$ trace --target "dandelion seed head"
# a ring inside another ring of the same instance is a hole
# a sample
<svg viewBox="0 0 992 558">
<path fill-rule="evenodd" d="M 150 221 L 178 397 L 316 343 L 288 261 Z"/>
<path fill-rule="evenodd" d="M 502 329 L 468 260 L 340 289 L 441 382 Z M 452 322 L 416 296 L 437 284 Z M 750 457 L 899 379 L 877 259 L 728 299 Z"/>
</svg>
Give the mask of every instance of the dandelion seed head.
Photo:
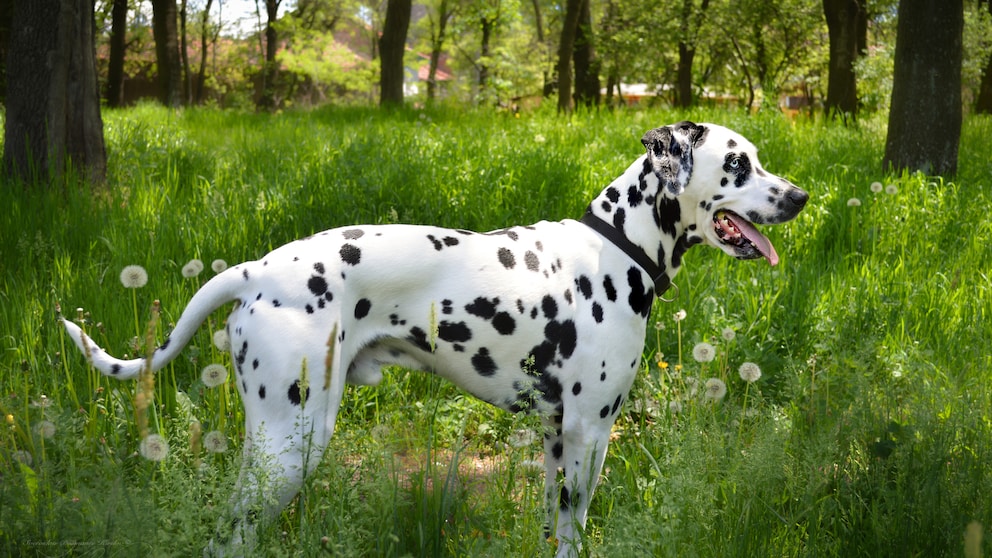
<svg viewBox="0 0 992 558">
<path fill-rule="evenodd" d="M 226 451 L 228 446 L 228 441 L 223 432 L 215 430 L 210 432 L 209 432 L 203 436 L 203 446 L 206 451 L 210 453 L 222 453 Z"/>
<path fill-rule="evenodd" d="M 201 379 L 205 386 L 209 388 L 220 386 L 226 381 L 228 373 L 226 368 L 224 365 L 217 363 L 213 363 L 204 367 L 201 373 Z"/>
<path fill-rule="evenodd" d="M 885 192 L 890 195 L 894 195 L 898 193 L 898 186 L 894 184 L 890 184 L 885 187 Z"/>
<path fill-rule="evenodd" d="M 12 457 L 18 462 L 28 466 L 32 464 L 33 459 L 32 455 L 28 452 L 24 450 L 17 450 L 12 453 Z"/>
<path fill-rule="evenodd" d="M 668 404 L 669 413 L 670 412 L 673 414 L 679 414 L 682 410 L 682 403 L 677 400 L 671 400 Z"/>
<path fill-rule="evenodd" d="M 710 378 L 705 383 L 705 390 L 704 395 L 707 400 L 714 401 L 720 401 L 726 396 L 727 392 L 726 384 L 721 380 L 717 378 Z"/>
<path fill-rule="evenodd" d="M 738 371 L 741 379 L 751 384 L 761 378 L 761 371 L 759 366 L 752 362 L 743 362 L 740 366 Z"/>
<path fill-rule="evenodd" d="M 161 461 L 165 459 L 168 454 L 169 448 L 167 441 L 161 435 L 155 434 L 150 434 L 140 441 L 139 452 L 142 457 L 151 461 Z"/>
<path fill-rule="evenodd" d="M 850 198 L 847 202 L 847 206 L 850 207 L 860 207 L 861 205 L 861 201 L 857 198 Z"/>
<path fill-rule="evenodd" d="M 731 341 L 735 339 L 736 333 L 734 329 L 728 326 L 721 331 L 721 335 L 725 341 Z"/>
<path fill-rule="evenodd" d="M 536 134 L 534 137 L 534 142 L 537 143 L 544 143 L 546 140 L 545 136 L 541 134 Z"/>
<path fill-rule="evenodd" d="M 693 357 L 697 362 L 704 363 L 713 361 L 716 355 L 716 350 L 714 346 L 705 342 L 699 342 L 693 348 Z"/>
<path fill-rule="evenodd" d="M 686 311 L 683 309 L 681 309 L 673 315 L 674 321 L 679 322 L 685 319 L 687 315 Z"/>
<path fill-rule="evenodd" d="M 184 278 L 193 278 L 199 275 L 202 271 L 204 266 L 201 260 L 197 259 L 194 259 L 189 261 L 186 265 L 184 265 L 181 272 Z"/>
<path fill-rule="evenodd" d="M 42 437 L 48 439 L 52 438 L 55 434 L 56 430 L 55 424 L 47 420 L 43 420 L 35 425 L 35 431 Z"/>
<path fill-rule="evenodd" d="M 230 339 L 227 331 L 222 329 L 214 332 L 212 338 L 212 342 L 217 349 L 223 352 L 228 352 L 230 349 Z"/>
<path fill-rule="evenodd" d="M 511 447 L 519 449 L 528 447 L 536 440 L 536 434 L 533 430 L 527 429 L 519 429 L 509 435 L 508 442 Z"/>
<path fill-rule="evenodd" d="M 148 275 L 145 269 L 139 265 L 129 265 L 124 267 L 120 274 L 120 281 L 125 288 L 135 289 L 140 288 L 146 285 L 148 280 Z"/>
<path fill-rule="evenodd" d="M 214 259 L 211 264 L 211 269 L 216 273 L 221 273 L 227 269 L 228 265 L 223 259 Z"/>
<path fill-rule="evenodd" d="M 876 193 L 880 193 L 883 189 L 883 185 L 879 182 L 876 181 L 871 183 L 870 188 L 871 192 Z"/>
</svg>

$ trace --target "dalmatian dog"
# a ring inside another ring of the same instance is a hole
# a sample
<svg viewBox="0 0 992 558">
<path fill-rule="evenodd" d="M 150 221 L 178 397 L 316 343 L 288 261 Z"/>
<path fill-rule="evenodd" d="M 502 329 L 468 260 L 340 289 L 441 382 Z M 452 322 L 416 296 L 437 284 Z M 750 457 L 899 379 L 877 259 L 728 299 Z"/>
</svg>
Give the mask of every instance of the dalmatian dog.
<svg viewBox="0 0 992 558">
<path fill-rule="evenodd" d="M 333 229 L 284 245 L 258 260 L 231 267 L 208 281 L 193 297 L 167 340 L 145 359 L 118 360 L 101 349 L 72 322 L 62 320 L 67 332 L 95 368 L 118 379 L 135 378 L 147 365 L 155 372 L 177 357 L 203 321 L 218 307 L 235 302 L 227 322 L 237 386 L 245 406 L 247 439 L 233 512 L 209 548 L 220 554 L 244 554 L 258 524 L 271 520 L 298 492 L 306 476 L 316 467 L 333 431 L 346 383 L 375 386 L 382 378 L 382 367 L 392 364 L 437 374 L 484 401 L 512 412 L 536 412 L 543 418 L 548 528 L 557 537 L 557 557 L 577 556 L 588 509 L 603 466 L 611 430 L 638 370 L 652 301 L 667 289 L 689 247 L 705 243 L 739 259 L 765 258 L 772 266 L 780 260 L 772 244 L 755 226 L 790 221 L 803 209 L 809 194 L 761 167 L 755 147 L 741 135 L 718 125 L 683 122 L 648 131 L 641 139 L 647 151 L 592 201 L 583 219 L 519 226 L 483 233 L 413 225 L 353 226 Z M 262 482 L 256 470 L 263 466 L 268 482 Z"/>
</svg>

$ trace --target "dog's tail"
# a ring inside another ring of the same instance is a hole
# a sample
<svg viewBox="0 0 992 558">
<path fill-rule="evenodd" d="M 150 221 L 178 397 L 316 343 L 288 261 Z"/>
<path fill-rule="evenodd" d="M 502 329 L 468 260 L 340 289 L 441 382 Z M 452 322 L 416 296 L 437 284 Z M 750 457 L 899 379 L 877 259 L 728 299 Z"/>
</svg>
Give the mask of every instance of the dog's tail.
<svg viewBox="0 0 992 558">
<path fill-rule="evenodd" d="M 192 298 L 180 317 L 173 331 L 159 347 L 155 349 L 150 358 L 150 368 L 152 372 L 158 371 L 179 355 L 199 327 L 212 312 L 224 304 L 238 298 L 248 279 L 246 263 L 227 270 L 208 281 Z M 76 345 L 86 356 L 88 361 L 105 375 L 112 376 L 119 379 L 129 379 L 135 377 L 148 366 L 145 358 L 124 360 L 113 357 L 100 347 L 73 322 L 60 317 L 61 322 Z"/>
</svg>

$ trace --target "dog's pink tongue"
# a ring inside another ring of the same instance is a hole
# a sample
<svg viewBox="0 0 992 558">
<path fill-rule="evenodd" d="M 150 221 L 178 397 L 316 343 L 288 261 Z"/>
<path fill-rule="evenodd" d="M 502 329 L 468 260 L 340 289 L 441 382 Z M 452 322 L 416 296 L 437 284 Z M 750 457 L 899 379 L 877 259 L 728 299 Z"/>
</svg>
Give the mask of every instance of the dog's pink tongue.
<svg viewBox="0 0 992 558">
<path fill-rule="evenodd" d="M 752 242 L 759 251 L 766 259 L 771 266 L 777 265 L 779 258 L 770 240 L 760 232 L 748 221 L 728 211 L 726 215 L 746 238 Z"/>
</svg>

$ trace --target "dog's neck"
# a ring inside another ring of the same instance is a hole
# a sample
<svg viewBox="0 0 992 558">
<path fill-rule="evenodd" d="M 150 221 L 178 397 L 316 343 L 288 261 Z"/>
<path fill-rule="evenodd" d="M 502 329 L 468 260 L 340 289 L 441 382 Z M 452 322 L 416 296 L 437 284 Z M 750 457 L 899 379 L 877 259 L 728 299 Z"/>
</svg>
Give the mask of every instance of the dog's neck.
<svg viewBox="0 0 992 558">
<path fill-rule="evenodd" d="M 678 197 L 664 191 L 647 158 L 643 156 L 632 164 L 622 175 L 617 178 L 592 201 L 587 211 L 614 228 L 628 241 L 642 251 L 665 277 L 655 277 L 656 295 L 660 295 L 677 273 L 681 266 L 683 254 L 693 245 L 702 242 L 702 237 L 697 232 L 697 225 L 691 222 L 691 207 L 682 205 L 689 203 L 684 194 Z M 638 259 L 626 250 L 632 259 Z"/>
</svg>

